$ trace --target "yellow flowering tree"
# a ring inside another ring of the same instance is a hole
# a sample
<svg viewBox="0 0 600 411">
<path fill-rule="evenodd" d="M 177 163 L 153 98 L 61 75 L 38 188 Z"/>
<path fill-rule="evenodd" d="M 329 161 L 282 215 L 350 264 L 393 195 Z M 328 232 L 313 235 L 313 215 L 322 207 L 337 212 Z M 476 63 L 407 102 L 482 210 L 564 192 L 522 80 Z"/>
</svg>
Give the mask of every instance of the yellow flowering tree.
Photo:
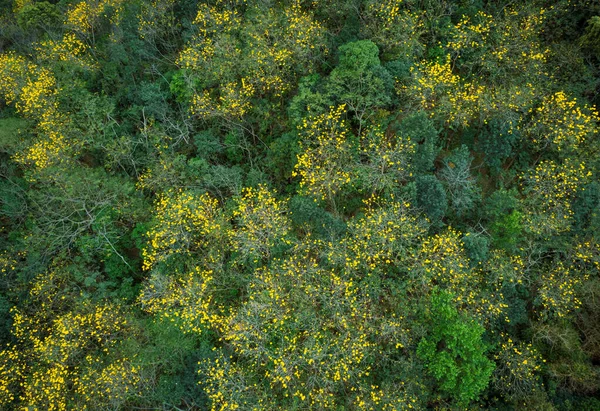
<svg viewBox="0 0 600 411">
<path fill-rule="evenodd" d="M 288 234 L 290 230 L 290 223 L 286 215 L 287 211 L 285 202 L 277 200 L 274 193 L 261 184 L 256 188 L 251 187 L 243 189 L 236 206 L 233 210 L 233 216 L 237 222 L 232 234 L 232 247 L 239 255 L 241 260 L 248 258 L 269 258 L 275 245 L 289 243 Z"/>
<path fill-rule="evenodd" d="M 593 175 L 586 167 L 585 163 L 568 158 L 561 164 L 551 160 L 543 160 L 532 170 L 523 175 L 521 184 L 526 195 L 525 227 L 535 235 L 546 237 L 559 233 L 570 231 L 573 217 L 572 203 L 576 194 Z"/>
<path fill-rule="evenodd" d="M 23 309 L 14 309 L 12 334 L 16 343 L 0 349 L 0 406 L 9 407 L 20 404 L 39 409 L 55 410 L 80 409 L 93 409 L 99 407 L 121 407 L 129 399 L 139 394 L 140 370 L 133 358 L 124 357 L 118 345 L 135 329 L 127 312 L 114 304 L 103 302 L 82 301 L 68 289 L 69 283 L 68 272 L 59 266 L 49 272 L 38 275 L 32 283 L 29 293 L 30 305 Z"/>
<path fill-rule="evenodd" d="M 335 209 L 335 196 L 345 187 L 351 185 L 352 181 L 351 173 L 355 155 L 354 145 L 350 138 L 348 129 L 344 120 L 345 106 L 340 106 L 336 108 L 331 108 L 330 112 L 305 119 L 299 129 L 302 135 L 300 146 L 303 152 L 298 156 L 296 165 L 292 176 L 300 176 L 300 192 L 321 201 L 328 200 Z"/>
<path fill-rule="evenodd" d="M 160 195 L 156 202 L 155 218 L 151 228 L 146 234 L 148 238 L 148 246 L 143 252 L 144 263 L 143 268 L 147 270 L 153 267 L 158 263 L 168 263 L 170 259 L 202 254 L 209 264 L 219 264 L 223 250 L 221 248 L 225 225 L 218 202 L 208 194 L 198 194 L 180 189 L 178 190 L 170 190 Z"/>
</svg>

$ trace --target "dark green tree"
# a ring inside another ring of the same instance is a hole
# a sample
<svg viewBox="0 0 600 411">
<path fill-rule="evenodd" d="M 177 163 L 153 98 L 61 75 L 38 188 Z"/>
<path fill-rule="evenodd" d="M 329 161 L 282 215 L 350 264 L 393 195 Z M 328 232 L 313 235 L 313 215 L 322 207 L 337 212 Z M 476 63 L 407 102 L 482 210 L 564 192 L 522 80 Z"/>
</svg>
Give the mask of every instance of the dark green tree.
<svg viewBox="0 0 600 411">
<path fill-rule="evenodd" d="M 424 212 L 434 225 L 440 224 L 442 219 L 445 215 L 448 207 L 446 193 L 442 183 L 433 175 L 424 175 L 416 178 L 417 204 Z"/>
<path fill-rule="evenodd" d="M 359 136 L 363 125 L 375 109 L 384 107 L 391 101 L 390 96 L 393 84 L 392 79 L 387 70 L 380 64 L 378 47 L 371 40 L 362 40 L 345 44 L 339 48 L 339 63 L 334 69 L 327 80 L 326 89 L 328 94 L 339 103 L 345 104 L 355 116 L 358 122 Z"/>
</svg>

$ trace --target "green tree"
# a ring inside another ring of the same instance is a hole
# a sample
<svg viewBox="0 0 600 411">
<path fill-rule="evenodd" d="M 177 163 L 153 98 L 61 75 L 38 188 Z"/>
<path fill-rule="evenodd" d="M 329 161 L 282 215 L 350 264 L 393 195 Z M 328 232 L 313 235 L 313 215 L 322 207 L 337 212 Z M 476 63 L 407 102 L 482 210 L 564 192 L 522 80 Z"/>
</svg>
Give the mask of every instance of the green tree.
<svg viewBox="0 0 600 411">
<path fill-rule="evenodd" d="M 482 339 L 484 328 L 473 320 L 462 314 L 453 306 L 453 295 L 445 291 L 435 290 L 432 295 L 430 309 L 427 313 L 426 318 L 432 325 L 428 333 L 419 343 L 417 349 L 417 355 L 425 362 L 428 372 L 437 382 L 441 393 L 448 396 L 463 406 L 478 397 L 487 386 L 491 375 L 494 369 L 494 363 L 487 358 L 485 354 L 488 348 Z"/>
<path fill-rule="evenodd" d="M 406 116 L 401 122 L 396 124 L 394 128 L 397 128 L 397 133 L 404 138 L 410 138 L 410 140 L 417 144 L 416 151 L 413 162 L 413 166 L 417 174 L 425 174 L 433 172 L 435 169 L 434 162 L 440 151 L 438 132 L 434 126 L 433 121 L 430 119 L 425 111 L 417 111 Z"/>
<path fill-rule="evenodd" d="M 510 157 L 517 142 L 519 135 L 518 131 L 515 131 L 509 122 L 502 119 L 495 119 L 488 122 L 487 126 L 481 131 L 476 147 L 479 151 L 483 152 L 485 156 L 485 161 L 492 173 L 497 174 L 500 172 L 504 161 Z"/>
<path fill-rule="evenodd" d="M 433 224 L 439 224 L 446 213 L 448 207 L 446 193 L 442 183 L 433 175 L 424 175 L 416 178 L 417 200 L 417 205 L 422 209 Z"/>
<path fill-rule="evenodd" d="M 600 16 L 593 16 L 588 20 L 587 25 L 585 31 L 583 35 L 580 39 L 580 44 L 584 50 L 592 53 L 596 58 L 600 58 Z"/>
<path fill-rule="evenodd" d="M 522 213 L 518 210 L 519 202 L 515 196 L 516 192 L 502 189 L 494 192 L 491 196 L 486 199 L 485 204 L 484 213 L 489 222 L 488 228 L 492 238 L 492 244 L 496 247 L 504 249 L 508 251 L 513 251 L 520 238 L 522 230 Z"/>
<path fill-rule="evenodd" d="M 480 197 L 480 190 L 475 181 L 471 175 L 470 169 L 472 157 L 466 145 L 462 145 L 461 147 L 453 151 L 444 161 L 444 166 L 440 172 L 440 176 L 446 186 L 449 197 L 451 207 L 458 217 L 462 217 L 467 213 L 473 209 Z"/>
<path fill-rule="evenodd" d="M 359 136 L 363 125 L 376 108 L 385 107 L 391 100 L 392 78 L 379 60 L 379 49 L 371 40 L 362 40 L 345 44 L 339 48 L 339 63 L 334 69 L 327 80 L 326 89 L 328 94 L 335 98 L 339 103 L 344 104 L 353 112 L 358 122 Z"/>
<path fill-rule="evenodd" d="M 54 28 L 54 29 L 59 28 L 62 16 L 57 6 L 46 1 L 39 2 L 32 2 L 22 7 L 17 14 L 17 20 L 19 25 L 25 30 L 45 31 Z"/>
</svg>

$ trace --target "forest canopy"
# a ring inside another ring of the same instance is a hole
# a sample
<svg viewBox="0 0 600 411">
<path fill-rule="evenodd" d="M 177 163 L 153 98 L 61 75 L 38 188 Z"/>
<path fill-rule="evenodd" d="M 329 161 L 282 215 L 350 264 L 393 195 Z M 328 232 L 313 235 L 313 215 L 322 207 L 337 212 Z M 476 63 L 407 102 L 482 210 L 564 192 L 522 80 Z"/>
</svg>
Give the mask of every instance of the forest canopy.
<svg viewBox="0 0 600 411">
<path fill-rule="evenodd" d="M 62 0 L 58 1 L 0 0 L 0 410 L 469 410 L 600 410 L 600 3 L 594 0 L 207 0 Z"/>
</svg>

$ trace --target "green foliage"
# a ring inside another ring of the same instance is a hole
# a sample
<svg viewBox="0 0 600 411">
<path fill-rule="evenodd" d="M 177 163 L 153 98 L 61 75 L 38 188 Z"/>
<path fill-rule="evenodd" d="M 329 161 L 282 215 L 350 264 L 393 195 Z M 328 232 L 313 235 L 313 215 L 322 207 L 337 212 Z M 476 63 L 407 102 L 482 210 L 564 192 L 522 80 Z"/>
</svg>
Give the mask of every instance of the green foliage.
<svg viewBox="0 0 600 411">
<path fill-rule="evenodd" d="M 317 73 L 299 79 L 297 93 L 292 99 L 288 111 L 292 125 L 299 125 L 302 119 L 315 114 L 321 114 L 334 104 L 331 96 L 324 92 L 323 87 L 323 80 Z"/>
<path fill-rule="evenodd" d="M 448 207 L 446 193 L 442 183 L 433 175 L 425 175 L 416 177 L 417 204 L 424 212 L 434 225 L 440 224 L 442 219 L 445 215 Z"/>
<path fill-rule="evenodd" d="M 179 70 L 174 73 L 172 73 L 171 80 L 169 83 L 169 89 L 171 93 L 175 96 L 178 102 L 182 103 L 191 100 L 192 93 L 192 89 L 186 81 L 186 76 L 184 70 Z"/>
<path fill-rule="evenodd" d="M 18 24 L 25 30 L 39 30 L 59 27 L 63 16 L 57 6 L 46 1 L 42 1 L 38 2 L 32 2 L 24 6 L 18 11 L 17 18 Z"/>
<path fill-rule="evenodd" d="M 379 51 L 376 45 L 370 40 L 362 40 L 345 44 L 339 48 L 339 63 L 333 70 L 327 80 L 325 88 L 328 94 L 334 98 L 336 102 L 346 105 L 355 115 L 360 127 L 376 108 L 381 108 L 389 104 L 392 85 L 392 79 L 387 71 L 381 64 L 379 58 Z"/>
<path fill-rule="evenodd" d="M 491 375 L 494 369 L 494 363 L 487 358 L 485 354 L 488 348 L 482 339 L 484 328 L 473 320 L 462 314 L 454 307 L 452 294 L 444 291 L 434 290 L 431 299 L 431 305 L 426 317 L 431 324 L 428 334 L 419 342 L 417 349 L 417 355 L 425 362 L 428 373 L 438 382 L 440 392 L 455 400 L 460 405 L 465 406 L 471 401 L 477 399 L 488 384 Z"/>
<path fill-rule="evenodd" d="M 296 196 L 291 199 L 290 204 L 291 220 L 295 226 L 302 230 L 309 232 L 320 238 L 328 240 L 339 239 L 346 229 L 344 222 L 334 216 L 315 203 L 312 199 L 301 196 Z"/>
<path fill-rule="evenodd" d="M 583 410 L 598 408 L 600 345 L 600 169 L 598 134 L 600 6 L 591 0 L 532 1 L 436 0 L 212 0 L 207 2 L 168 0 L 0 0 L 0 409 L 63 409 L 350 410 L 466 409 Z"/>
<path fill-rule="evenodd" d="M 454 213 L 459 217 L 463 217 L 467 213 L 473 210 L 479 200 L 480 194 L 480 189 L 471 175 L 470 166 L 471 168 L 472 157 L 467 146 L 463 145 L 459 148 L 454 150 L 449 156 L 444 159 L 444 165 L 439 174 L 446 186 L 450 205 Z"/>
<path fill-rule="evenodd" d="M 582 233 L 589 234 L 597 238 L 600 228 L 600 184 L 596 181 L 595 181 L 586 186 L 586 189 L 578 193 L 577 197 L 573 204 L 574 220 L 574 228 L 577 232 Z"/>
<path fill-rule="evenodd" d="M 479 264 L 483 263 L 487 260 L 489 251 L 489 240 L 486 236 L 471 233 L 467 233 L 462 239 L 466 250 L 470 260 L 474 264 Z"/>
<path fill-rule="evenodd" d="M 600 16 L 592 16 L 588 21 L 583 35 L 580 39 L 580 43 L 582 48 L 591 53 L 598 59 L 600 59 Z"/>
<path fill-rule="evenodd" d="M 503 164 L 511 155 L 516 144 L 519 138 L 519 133 L 514 130 L 509 122 L 495 119 L 489 122 L 479 135 L 477 142 L 477 147 L 485 156 L 485 162 L 494 174 L 499 174 Z"/>
<path fill-rule="evenodd" d="M 126 351 L 139 355 L 138 363 L 149 372 L 158 376 L 158 380 L 152 385 L 147 386 L 139 400 L 141 406 L 149 407 L 155 404 L 163 404 L 167 406 L 176 406 L 176 404 L 185 403 L 199 407 L 206 406 L 206 396 L 198 389 L 197 374 L 198 362 L 203 359 L 212 355 L 211 351 L 212 345 L 208 337 L 199 341 L 191 336 L 183 334 L 172 322 L 159 319 L 144 319 L 141 325 L 145 328 L 145 340 L 152 343 L 142 345 L 133 339 L 128 342 Z"/>
<path fill-rule="evenodd" d="M 266 166 L 269 170 L 271 175 L 276 181 L 285 186 L 292 176 L 297 157 L 300 153 L 300 148 L 298 142 L 298 137 L 296 133 L 289 133 L 285 133 L 285 134 L 278 138 L 274 139 L 266 156 Z"/>
<path fill-rule="evenodd" d="M 0 294 L 0 336 L 0 344 L 4 344 L 9 343 L 11 334 L 10 330 L 12 326 L 12 319 L 10 314 L 10 310 L 13 305 L 4 295 Z"/>
<path fill-rule="evenodd" d="M 490 221 L 489 228 L 494 246 L 510 251 L 514 250 L 521 236 L 522 228 L 522 215 L 518 208 L 519 202 L 514 191 L 509 191 L 503 189 L 495 191 L 485 202 L 485 214 Z"/>
<path fill-rule="evenodd" d="M 402 136 L 407 137 L 417 144 L 417 150 L 414 159 L 414 165 L 417 175 L 430 173 L 435 170 L 434 163 L 440 151 L 438 133 L 432 122 L 424 111 L 419 111 L 404 118 L 396 127 L 398 133 Z"/>
<path fill-rule="evenodd" d="M 29 122 L 21 118 L 15 117 L 9 117 L 5 118 L 0 118 L 0 151 L 13 154 L 19 146 L 19 141 L 22 134 L 26 132 Z"/>
</svg>

